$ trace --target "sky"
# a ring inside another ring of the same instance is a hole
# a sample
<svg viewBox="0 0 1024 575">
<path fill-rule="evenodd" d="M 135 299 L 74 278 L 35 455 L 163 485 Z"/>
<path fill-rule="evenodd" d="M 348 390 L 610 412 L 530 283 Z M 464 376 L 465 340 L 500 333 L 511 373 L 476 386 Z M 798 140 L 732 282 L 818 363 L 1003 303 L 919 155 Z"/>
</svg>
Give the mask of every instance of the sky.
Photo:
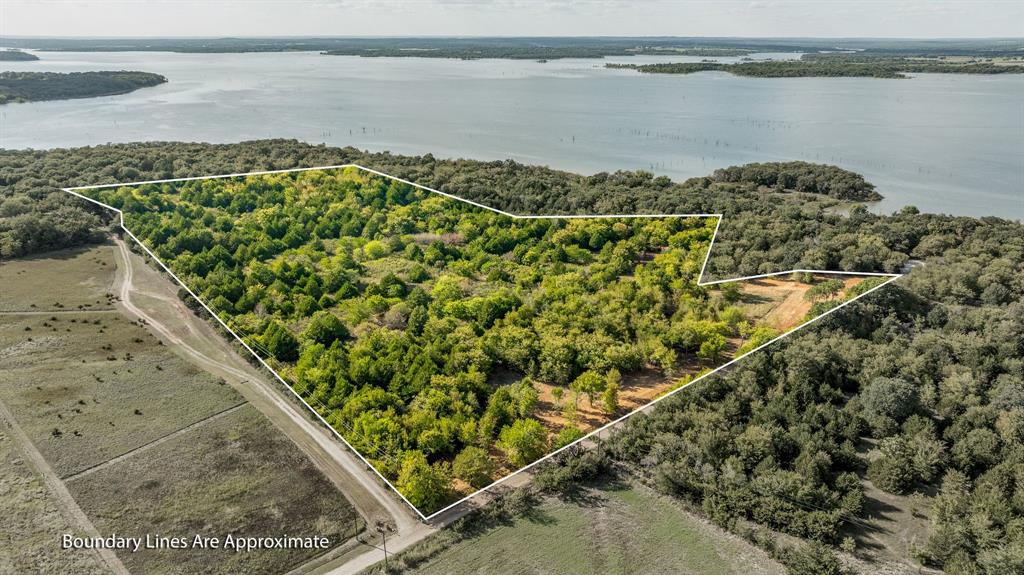
<svg viewBox="0 0 1024 575">
<path fill-rule="evenodd" d="M 31 36 L 415 36 L 434 35 L 489 36 L 724 36 L 787 37 L 1024 37 L 1024 1 L 959 0 L 533 0 L 37 0 L 0 0 L 0 35 Z"/>
</svg>

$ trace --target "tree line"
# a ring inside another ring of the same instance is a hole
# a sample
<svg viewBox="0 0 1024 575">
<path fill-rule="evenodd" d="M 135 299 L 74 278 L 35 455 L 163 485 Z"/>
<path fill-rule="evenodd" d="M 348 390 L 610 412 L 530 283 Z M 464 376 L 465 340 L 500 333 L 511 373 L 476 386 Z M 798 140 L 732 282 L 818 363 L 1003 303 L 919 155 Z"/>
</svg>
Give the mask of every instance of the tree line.
<svg viewBox="0 0 1024 575">
<path fill-rule="evenodd" d="M 842 53 L 822 54 L 803 54 L 799 60 L 743 61 L 735 63 L 705 62 L 674 62 L 639 64 L 607 63 L 606 68 L 635 70 L 642 73 L 665 74 L 688 74 L 706 71 L 722 71 L 741 76 L 772 78 L 805 77 L 862 77 L 896 79 L 906 78 L 909 73 L 998 74 L 1024 73 L 1024 65 L 1007 65 L 985 60 L 957 61 L 933 57 L 927 58 L 851 55 Z"/>
</svg>

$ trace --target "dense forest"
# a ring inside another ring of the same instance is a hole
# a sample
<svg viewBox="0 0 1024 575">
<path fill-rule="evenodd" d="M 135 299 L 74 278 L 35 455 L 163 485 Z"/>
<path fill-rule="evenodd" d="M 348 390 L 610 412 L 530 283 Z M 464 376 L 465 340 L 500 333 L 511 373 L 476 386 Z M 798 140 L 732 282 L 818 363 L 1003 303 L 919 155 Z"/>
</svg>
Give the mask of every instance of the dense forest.
<svg viewBox="0 0 1024 575">
<path fill-rule="evenodd" d="M 733 63 L 706 62 L 635 64 L 607 63 L 608 68 L 636 70 L 643 73 L 668 74 L 687 74 L 705 71 L 723 71 L 742 76 L 773 78 L 800 77 L 843 77 L 906 78 L 908 73 L 1004 74 L 1009 73 L 1024 73 L 1024 62 L 1005 62 L 970 60 L 963 61 L 938 58 L 922 58 L 875 56 L 839 53 L 821 54 L 803 54 L 800 60 L 748 61 Z"/>
<path fill-rule="evenodd" d="M 0 72 L 0 104 L 49 100 L 56 100 L 105 96 L 128 93 L 141 88 L 155 86 L 167 81 L 165 77 L 152 73 L 132 71 L 61 72 Z"/>
<path fill-rule="evenodd" d="M 730 373 L 710 379 L 662 403 L 650 416 L 634 418 L 599 451 L 617 469 L 645 478 L 661 490 L 694 504 L 723 525 L 741 525 L 741 520 L 833 544 L 857 538 L 865 518 L 865 482 L 894 493 L 918 493 L 927 504 L 931 524 L 913 558 L 952 574 L 1006 574 L 1024 570 L 1024 225 L 1008 220 L 921 214 L 911 207 L 891 215 L 877 215 L 856 207 L 843 215 L 834 210 L 837 200 L 816 194 L 780 194 L 762 181 L 726 181 L 712 176 L 676 183 L 641 171 L 580 176 L 511 162 L 440 161 L 430 156 L 403 157 L 279 141 L 262 141 L 231 145 L 153 143 L 64 150 L 0 152 L 0 257 L 8 258 L 98 239 L 110 221 L 110 215 L 60 193 L 57 187 L 356 162 L 517 213 L 726 213 L 710 265 L 713 272 L 728 276 L 796 268 L 898 271 L 917 261 L 906 277 L 784 341 L 739 363 Z M 559 471 L 572 484 L 581 459 L 571 457 Z"/>
<path fill-rule="evenodd" d="M 0 50 L 0 61 L 36 61 L 40 59 L 37 56 L 33 54 L 18 50 L 9 49 Z"/>
<path fill-rule="evenodd" d="M 861 175 L 833 166 L 796 161 L 792 162 L 755 163 L 716 170 L 712 175 L 713 181 L 753 184 L 782 192 L 791 191 L 823 195 L 842 200 L 850 201 L 869 202 L 881 200 L 882 196 L 875 189 L 874 185 L 864 179 Z"/>
<path fill-rule="evenodd" d="M 303 396 L 424 513 L 434 512 L 454 497 L 453 479 L 470 488 L 484 487 L 499 477 L 583 436 L 590 428 L 578 419 L 580 402 L 598 403 L 609 418 L 617 414 L 619 386 L 644 368 L 662 373 L 668 390 L 671 376 L 700 364 L 685 357 L 720 361 L 730 340 L 745 350 L 777 336 L 776 330 L 747 321 L 737 300 L 695 285 L 717 218 L 599 218 L 518 220 L 352 168 L 96 190 L 95 198 L 124 212 L 126 224 L 230 325 L 277 367 Z M 555 395 L 558 424 L 546 424 L 537 419 L 541 392 Z M 833 284 L 822 280 L 807 292 L 812 295 Z"/>
</svg>

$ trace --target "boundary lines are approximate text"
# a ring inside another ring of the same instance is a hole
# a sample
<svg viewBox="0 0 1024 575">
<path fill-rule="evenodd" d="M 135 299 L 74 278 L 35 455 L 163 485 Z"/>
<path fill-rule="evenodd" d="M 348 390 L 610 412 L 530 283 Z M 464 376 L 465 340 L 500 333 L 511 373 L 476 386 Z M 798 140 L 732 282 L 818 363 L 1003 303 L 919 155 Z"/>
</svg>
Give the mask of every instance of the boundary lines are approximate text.
<svg viewBox="0 0 1024 575">
<path fill-rule="evenodd" d="M 498 486 L 512 478 L 599 434 L 638 413 L 706 378 L 733 365 L 738 361 L 786 337 L 900 278 L 903 274 L 806 269 L 797 269 L 724 279 L 704 281 L 704 276 L 723 217 L 720 213 L 663 214 L 525 215 L 514 214 L 466 199 L 370 168 L 355 164 L 343 164 L 327 166 L 247 172 L 218 175 L 153 180 L 62 188 L 65 192 L 117 213 L 121 229 L 151 257 L 230 334 L 248 351 L 282 384 L 297 398 L 339 439 L 423 520 L 428 522 L 446 512 Z M 356 449 L 258 353 L 165 264 L 126 226 L 123 211 L 84 195 L 80 191 L 214 179 L 220 179 L 322 170 L 332 170 L 353 168 L 515 219 L 650 218 L 717 218 L 717 222 L 698 277 L 697 286 L 705 286 L 800 273 L 885 277 L 889 279 L 747 352 L 715 368 L 588 433 L 579 439 L 548 454 L 496 480 L 490 484 L 428 515 L 424 514 L 414 505 Z"/>
</svg>

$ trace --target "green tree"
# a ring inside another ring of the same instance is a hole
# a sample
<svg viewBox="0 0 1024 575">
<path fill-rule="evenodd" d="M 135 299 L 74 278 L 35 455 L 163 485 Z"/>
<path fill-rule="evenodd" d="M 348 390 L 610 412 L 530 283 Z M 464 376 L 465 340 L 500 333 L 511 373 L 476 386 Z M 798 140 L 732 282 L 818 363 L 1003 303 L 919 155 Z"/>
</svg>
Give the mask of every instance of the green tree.
<svg viewBox="0 0 1024 575">
<path fill-rule="evenodd" d="M 526 465 L 541 457 L 547 449 L 547 433 L 541 424 L 535 420 L 518 419 L 513 424 L 502 429 L 496 445 L 505 453 L 511 463 L 518 466 Z"/>
<path fill-rule="evenodd" d="M 400 469 L 396 483 L 398 489 L 415 507 L 428 512 L 437 509 L 449 499 L 450 489 L 450 479 L 448 470 L 441 464 L 435 465 L 429 464 L 424 454 L 418 451 L 406 451 L 402 457 Z"/>
<path fill-rule="evenodd" d="M 817 301 L 830 299 L 836 296 L 842 291 L 844 284 L 841 280 L 835 279 L 829 279 L 813 285 L 804 293 L 804 299 L 815 302 Z"/>
<path fill-rule="evenodd" d="M 918 409 L 918 395 L 916 387 L 901 379 L 882 377 L 873 380 L 861 393 L 861 400 L 867 420 L 874 427 L 881 429 L 893 429 L 894 425 L 886 424 L 887 419 L 899 424 Z"/>
<path fill-rule="evenodd" d="M 264 332 L 261 341 L 262 344 L 272 356 L 280 361 L 289 362 L 296 361 L 299 356 L 299 346 L 298 342 L 288 329 L 282 326 L 277 321 L 271 321 Z"/>
<path fill-rule="evenodd" d="M 349 335 L 348 329 L 334 314 L 328 311 L 318 311 L 312 318 L 303 333 L 304 339 L 324 345 L 325 347 L 329 347 L 334 341 L 346 339 Z"/>
<path fill-rule="evenodd" d="M 574 425 L 570 424 L 562 428 L 556 436 L 555 436 L 552 447 L 554 449 L 559 449 L 576 441 L 585 436 L 584 432 Z"/>
<path fill-rule="evenodd" d="M 851 572 L 845 568 L 836 556 L 834 552 L 825 545 L 818 542 L 812 542 L 785 553 L 783 562 L 787 570 L 787 575 L 847 575 Z"/>
<path fill-rule="evenodd" d="M 564 394 L 564 388 L 559 387 L 555 387 L 551 389 L 552 398 L 554 398 L 556 405 L 560 403 Z"/>
<path fill-rule="evenodd" d="M 602 408 L 605 413 L 610 415 L 615 413 L 618 409 L 618 397 L 619 385 L 616 383 L 607 383 L 602 394 Z"/>
<path fill-rule="evenodd" d="M 706 339 L 701 343 L 698 352 L 698 356 L 710 359 L 717 362 L 718 357 L 727 344 L 726 338 L 720 334 L 716 333 L 708 334 Z"/>
<path fill-rule="evenodd" d="M 429 312 L 425 306 L 416 306 L 411 312 L 407 321 L 406 328 L 409 333 L 416 336 L 420 335 L 429 318 Z"/>
<path fill-rule="evenodd" d="M 588 403 L 592 405 L 594 396 L 601 393 L 604 389 L 607 381 L 596 372 L 588 370 L 579 375 L 569 387 L 578 394 L 586 394 Z"/>
<path fill-rule="evenodd" d="M 495 464 L 483 449 L 473 446 L 466 446 L 455 458 L 453 464 L 453 472 L 455 476 L 476 488 L 483 488 L 491 482 L 495 469 Z"/>
<path fill-rule="evenodd" d="M 876 486 L 886 491 L 899 494 L 904 493 L 911 488 L 916 479 L 913 458 L 915 453 L 904 436 L 898 435 L 881 440 L 879 457 L 869 464 L 868 476 Z"/>
</svg>

